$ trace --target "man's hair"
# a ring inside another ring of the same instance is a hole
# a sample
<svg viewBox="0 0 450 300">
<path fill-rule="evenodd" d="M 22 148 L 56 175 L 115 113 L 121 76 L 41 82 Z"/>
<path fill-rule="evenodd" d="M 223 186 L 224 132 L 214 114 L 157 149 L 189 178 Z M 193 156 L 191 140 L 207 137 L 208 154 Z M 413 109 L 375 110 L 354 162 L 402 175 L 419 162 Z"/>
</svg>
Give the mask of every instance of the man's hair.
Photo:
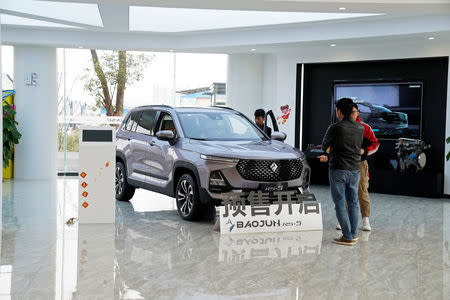
<svg viewBox="0 0 450 300">
<path fill-rule="evenodd" d="M 357 104 L 355 103 L 353 103 L 353 108 L 356 108 L 358 110 L 359 109 Z"/>
<path fill-rule="evenodd" d="M 343 117 L 348 117 L 352 114 L 353 110 L 353 107 L 354 103 L 352 99 L 348 98 L 342 98 L 338 100 L 336 104 L 336 109 L 341 111 L 341 113 L 345 116 Z"/>
<path fill-rule="evenodd" d="M 257 117 L 265 117 L 265 111 L 262 109 L 257 109 L 256 111 L 255 109 L 254 116 Z"/>
</svg>

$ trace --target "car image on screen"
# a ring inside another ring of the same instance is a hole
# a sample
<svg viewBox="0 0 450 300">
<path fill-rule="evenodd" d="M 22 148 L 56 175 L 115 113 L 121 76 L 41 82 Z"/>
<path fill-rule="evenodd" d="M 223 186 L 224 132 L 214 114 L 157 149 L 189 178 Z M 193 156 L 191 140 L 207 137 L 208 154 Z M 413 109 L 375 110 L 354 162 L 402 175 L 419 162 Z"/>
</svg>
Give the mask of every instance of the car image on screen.
<svg viewBox="0 0 450 300">
<path fill-rule="evenodd" d="M 361 120 L 371 126 L 377 138 L 396 140 L 399 138 L 404 138 L 421 139 L 423 82 L 413 81 L 402 81 L 400 82 L 340 82 L 335 84 L 333 88 L 334 92 L 333 98 L 335 102 L 332 108 L 333 112 L 336 109 L 335 104 L 338 99 L 345 98 L 350 98 L 358 105 Z M 332 122 L 336 121 L 334 113 L 332 115 Z"/>
<path fill-rule="evenodd" d="M 375 105 L 367 102 L 355 100 L 355 102 L 358 106 L 360 113 L 360 117 L 362 121 L 370 125 L 375 133 L 381 136 L 391 136 L 400 134 L 404 131 L 408 129 L 408 116 L 406 113 L 398 112 L 393 111 L 385 107 L 379 105 Z"/>
</svg>

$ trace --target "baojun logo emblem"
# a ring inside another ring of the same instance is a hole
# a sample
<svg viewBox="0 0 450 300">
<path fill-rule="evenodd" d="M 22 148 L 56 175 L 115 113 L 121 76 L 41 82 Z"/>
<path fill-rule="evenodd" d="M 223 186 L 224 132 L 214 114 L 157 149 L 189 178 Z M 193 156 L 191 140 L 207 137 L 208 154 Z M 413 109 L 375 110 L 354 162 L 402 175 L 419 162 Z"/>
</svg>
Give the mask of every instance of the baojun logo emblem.
<svg viewBox="0 0 450 300">
<path fill-rule="evenodd" d="M 276 172 L 278 169 L 279 168 L 277 164 L 276 163 L 272 163 L 270 166 L 270 169 L 274 172 Z"/>
<path fill-rule="evenodd" d="M 235 226 L 230 219 L 231 218 L 228 218 L 228 222 L 226 224 L 228 227 L 229 232 L 231 232 Z"/>
</svg>

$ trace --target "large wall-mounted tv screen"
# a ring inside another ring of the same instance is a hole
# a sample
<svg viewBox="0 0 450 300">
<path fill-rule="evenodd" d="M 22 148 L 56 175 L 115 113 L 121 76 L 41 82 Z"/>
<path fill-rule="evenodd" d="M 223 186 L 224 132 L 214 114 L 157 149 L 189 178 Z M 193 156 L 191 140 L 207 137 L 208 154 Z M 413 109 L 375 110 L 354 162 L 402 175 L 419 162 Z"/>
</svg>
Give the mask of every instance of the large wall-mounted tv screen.
<svg viewBox="0 0 450 300">
<path fill-rule="evenodd" d="M 358 105 L 360 113 L 361 120 L 371 126 L 377 138 L 386 139 L 396 139 L 401 137 L 421 139 L 421 119 L 422 97 L 422 83 L 418 82 L 404 83 L 372 83 L 356 84 L 338 83 L 334 85 L 334 108 L 337 100 L 345 97 L 353 99 Z"/>
</svg>

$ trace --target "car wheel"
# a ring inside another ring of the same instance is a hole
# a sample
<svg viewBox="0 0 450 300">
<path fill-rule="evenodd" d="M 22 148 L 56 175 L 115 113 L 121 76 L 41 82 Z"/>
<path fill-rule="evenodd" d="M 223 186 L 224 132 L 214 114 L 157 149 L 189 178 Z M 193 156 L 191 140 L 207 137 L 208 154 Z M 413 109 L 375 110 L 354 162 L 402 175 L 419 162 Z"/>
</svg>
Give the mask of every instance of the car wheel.
<svg viewBox="0 0 450 300">
<path fill-rule="evenodd" d="M 116 200 L 123 201 L 129 201 L 133 196 L 135 192 L 135 188 L 127 183 L 126 171 L 125 167 L 123 163 L 119 161 L 119 162 L 116 163 L 115 180 L 115 190 Z"/>
<path fill-rule="evenodd" d="M 179 178 L 176 188 L 176 202 L 179 215 L 185 220 L 191 221 L 197 219 L 200 213 L 201 209 L 201 205 L 198 191 L 196 183 L 192 176 L 188 174 L 184 174 Z"/>
</svg>

